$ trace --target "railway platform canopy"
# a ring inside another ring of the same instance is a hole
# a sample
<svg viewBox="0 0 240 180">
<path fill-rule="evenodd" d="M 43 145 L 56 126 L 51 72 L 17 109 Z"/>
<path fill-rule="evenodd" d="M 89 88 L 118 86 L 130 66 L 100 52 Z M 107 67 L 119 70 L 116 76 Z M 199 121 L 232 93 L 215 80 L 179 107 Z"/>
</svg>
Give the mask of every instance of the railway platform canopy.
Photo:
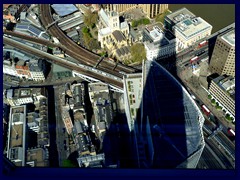
<svg viewBox="0 0 240 180">
<path fill-rule="evenodd" d="M 78 10 L 77 7 L 73 4 L 52 4 L 51 6 L 58 15 L 62 17 L 64 16 L 69 15 L 77 11 Z"/>
</svg>

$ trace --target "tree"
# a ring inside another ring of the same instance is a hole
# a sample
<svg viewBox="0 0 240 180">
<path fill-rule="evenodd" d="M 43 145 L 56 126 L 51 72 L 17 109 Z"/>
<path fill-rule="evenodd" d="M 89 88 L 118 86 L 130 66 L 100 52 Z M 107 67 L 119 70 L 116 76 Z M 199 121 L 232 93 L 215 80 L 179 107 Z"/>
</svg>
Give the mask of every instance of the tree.
<svg viewBox="0 0 240 180">
<path fill-rule="evenodd" d="M 133 44 L 135 45 L 131 46 L 130 52 L 131 50 L 132 59 L 131 57 L 132 63 L 138 62 L 142 62 L 142 60 L 146 60 L 146 51 L 144 45 L 141 43 L 136 43 L 138 44 Z"/>
<path fill-rule="evenodd" d="M 68 159 L 64 160 L 63 161 L 63 167 L 79 167 L 78 164 L 77 164 L 74 162 Z"/>
<path fill-rule="evenodd" d="M 170 12 L 169 10 L 165 10 L 162 14 L 157 15 L 155 19 L 156 22 L 160 22 L 164 23 L 165 16 L 171 13 Z"/>
<path fill-rule="evenodd" d="M 89 28 L 93 28 L 95 25 L 98 19 L 98 14 L 95 12 L 92 13 L 91 10 L 87 10 L 85 14 L 84 15 L 84 22 Z"/>
<path fill-rule="evenodd" d="M 85 25 L 82 29 L 82 33 L 85 34 L 85 33 L 89 33 L 89 30 Z"/>
<path fill-rule="evenodd" d="M 133 20 L 132 23 L 132 27 L 137 27 L 138 25 L 138 21 L 137 20 Z"/>
<path fill-rule="evenodd" d="M 216 102 L 215 99 L 212 99 L 211 102 L 213 104 L 217 103 Z"/>
<path fill-rule="evenodd" d="M 231 121 L 231 117 L 230 114 L 227 113 L 225 117 L 228 121 Z"/>
</svg>

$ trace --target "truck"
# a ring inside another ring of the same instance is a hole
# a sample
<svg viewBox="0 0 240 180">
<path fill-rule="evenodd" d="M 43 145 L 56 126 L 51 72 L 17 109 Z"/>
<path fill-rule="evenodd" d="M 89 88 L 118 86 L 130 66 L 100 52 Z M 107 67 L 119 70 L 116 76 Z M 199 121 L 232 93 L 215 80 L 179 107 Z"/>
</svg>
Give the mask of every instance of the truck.
<svg viewBox="0 0 240 180">
<path fill-rule="evenodd" d="M 235 132 L 232 128 L 228 128 L 228 134 L 231 136 L 235 136 Z"/>
<path fill-rule="evenodd" d="M 204 104 L 201 106 L 201 108 L 205 115 L 209 117 L 211 112 Z"/>
</svg>

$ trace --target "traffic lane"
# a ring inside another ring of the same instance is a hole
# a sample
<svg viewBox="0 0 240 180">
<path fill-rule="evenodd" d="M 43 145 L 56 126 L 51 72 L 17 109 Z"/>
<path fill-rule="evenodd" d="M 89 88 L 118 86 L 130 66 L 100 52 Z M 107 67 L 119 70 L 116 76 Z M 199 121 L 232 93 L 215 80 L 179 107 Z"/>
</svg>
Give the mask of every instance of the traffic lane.
<svg viewBox="0 0 240 180">
<path fill-rule="evenodd" d="M 214 152 L 213 155 L 216 155 L 218 161 L 222 163 L 226 169 L 233 169 L 234 167 L 231 161 L 232 161 L 226 154 L 224 149 L 220 146 L 220 144 L 212 139 L 208 140 L 210 139 L 205 138 L 205 142 L 209 145 L 210 149 Z"/>
<path fill-rule="evenodd" d="M 231 127 L 234 131 L 235 127 L 235 126 L 231 125 L 233 124 L 226 121 L 224 115 L 223 117 L 223 113 L 218 110 L 213 106 L 208 98 L 208 93 L 200 86 L 197 88 L 196 88 L 192 85 L 190 80 L 189 80 L 192 75 L 193 77 L 192 71 L 188 69 L 190 68 L 186 68 L 181 72 L 178 74 L 181 76 L 179 76 L 182 81 L 188 89 L 189 90 L 191 90 L 191 93 L 195 95 L 201 103 L 206 105 L 210 110 L 212 113 L 219 121 L 224 127 L 224 129 Z M 190 71 L 192 72 L 189 72 Z"/>
<path fill-rule="evenodd" d="M 205 58 L 208 57 L 208 48 L 204 47 L 206 48 L 201 48 L 195 51 L 191 51 L 181 56 L 177 56 L 176 60 L 177 64 L 177 65 L 181 66 L 185 66 L 188 63 L 190 63 L 190 59 L 192 59 L 194 57 L 199 56 L 199 60 L 197 61 L 200 61 Z"/>
<path fill-rule="evenodd" d="M 209 169 L 226 169 L 225 165 L 221 161 L 215 153 L 215 151 L 214 151 L 209 147 L 209 143 L 206 142 L 205 147 L 203 151 L 203 152 L 201 157 L 205 160 L 203 160 L 206 164 Z"/>
<path fill-rule="evenodd" d="M 59 166 L 62 167 L 62 161 L 66 159 L 67 159 L 67 149 L 65 148 L 67 145 L 66 135 L 66 131 L 63 130 L 63 128 L 65 128 L 64 124 L 62 120 L 61 111 L 61 104 L 62 104 L 60 100 L 61 96 L 62 88 L 59 87 L 61 86 L 55 86 L 54 91 L 55 89 L 55 100 L 56 98 L 55 105 L 55 110 L 57 118 L 56 119 L 56 132 L 57 136 L 56 137 L 56 141 L 58 149 L 59 157 Z"/>
</svg>

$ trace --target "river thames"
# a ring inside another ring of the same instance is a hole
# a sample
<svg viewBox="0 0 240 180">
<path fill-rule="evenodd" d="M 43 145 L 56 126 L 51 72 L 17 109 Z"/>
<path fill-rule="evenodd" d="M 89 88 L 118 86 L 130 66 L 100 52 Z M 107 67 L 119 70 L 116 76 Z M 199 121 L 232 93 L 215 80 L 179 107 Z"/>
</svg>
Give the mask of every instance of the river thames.
<svg viewBox="0 0 240 180">
<path fill-rule="evenodd" d="M 212 33 L 213 33 L 235 22 L 235 4 L 169 4 L 169 10 L 171 10 L 173 12 L 181 8 L 185 7 L 189 10 L 194 14 L 202 18 L 206 21 L 213 26 L 213 28 Z"/>
</svg>

